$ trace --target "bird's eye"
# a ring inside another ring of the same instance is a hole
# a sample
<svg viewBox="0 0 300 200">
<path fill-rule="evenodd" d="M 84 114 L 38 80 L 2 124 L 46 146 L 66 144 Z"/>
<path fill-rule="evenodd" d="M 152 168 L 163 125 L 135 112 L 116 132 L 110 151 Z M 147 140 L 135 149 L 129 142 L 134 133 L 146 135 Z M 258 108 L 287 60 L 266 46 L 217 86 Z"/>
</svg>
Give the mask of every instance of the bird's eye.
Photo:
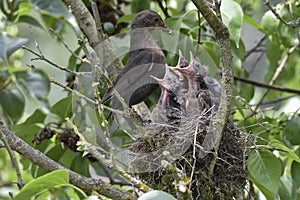
<svg viewBox="0 0 300 200">
<path fill-rule="evenodd" d="M 154 21 L 157 22 L 160 20 L 158 18 L 154 18 Z"/>
</svg>

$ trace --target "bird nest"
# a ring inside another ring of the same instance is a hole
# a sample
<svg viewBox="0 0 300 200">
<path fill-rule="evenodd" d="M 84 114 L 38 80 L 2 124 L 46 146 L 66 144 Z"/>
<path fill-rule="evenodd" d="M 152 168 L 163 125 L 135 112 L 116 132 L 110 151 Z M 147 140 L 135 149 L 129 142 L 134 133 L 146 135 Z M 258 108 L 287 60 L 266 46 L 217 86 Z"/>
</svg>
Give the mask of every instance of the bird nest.
<svg viewBox="0 0 300 200">
<path fill-rule="evenodd" d="M 245 144 L 238 130 L 234 128 L 233 124 L 229 123 L 224 131 L 220 146 L 216 163 L 211 177 L 210 175 L 211 165 L 214 155 L 213 153 L 207 153 L 204 157 L 202 145 L 208 132 L 211 119 L 211 114 L 205 114 L 207 115 L 195 116 L 185 119 L 180 127 L 174 125 L 156 124 L 150 124 L 145 127 L 145 131 L 142 135 L 138 136 L 129 149 L 136 154 L 135 158 L 131 162 L 131 168 L 139 178 L 154 189 L 163 190 L 170 193 L 179 199 L 231 199 L 240 195 L 244 187 L 246 178 L 244 166 L 244 154 Z"/>
<path fill-rule="evenodd" d="M 180 94 L 174 95 L 175 87 L 168 87 L 167 81 L 175 77 L 173 72 L 166 72 L 165 79 L 159 81 L 162 90 L 162 94 L 157 106 L 158 109 L 153 109 L 151 116 L 152 122 L 144 124 L 144 132 L 139 134 L 129 148 L 135 155 L 130 164 L 131 171 L 148 185 L 154 189 L 163 190 L 173 195 L 179 199 L 231 199 L 241 197 L 246 181 L 244 157 L 245 143 L 241 135 L 239 130 L 235 127 L 233 122 L 229 121 L 224 130 L 218 151 L 215 152 L 213 147 L 206 151 L 204 147 L 207 137 L 209 137 L 211 121 L 215 115 L 218 106 L 213 105 L 213 93 L 205 84 L 204 79 L 199 78 L 199 72 L 196 80 L 191 76 L 187 76 L 185 80 L 190 84 L 180 84 L 180 86 L 188 85 L 184 95 Z M 195 65 L 192 57 L 189 66 L 184 68 L 192 72 L 191 68 Z M 192 105 L 197 107 L 191 107 L 198 112 L 191 114 L 187 112 L 193 109 L 187 107 Z M 201 92 L 190 92 L 198 82 L 200 86 L 195 88 Z M 193 104 L 194 94 L 199 105 Z M 185 102 L 178 106 L 181 97 L 187 97 L 181 102 Z M 179 67 L 183 63 L 181 58 L 178 63 Z M 200 97 L 204 90 L 205 96 Z M 177 82 L 184 79 L 180 79 L 174 81 Z M 218 94 L 214 97 L 218 100 Z M 179 71 L 185 73 L 181 68 Z M 193 71 L 198 71 L 194 67 Z M 164 90 L 168 92 L 163 94 Z"/>
</svg>

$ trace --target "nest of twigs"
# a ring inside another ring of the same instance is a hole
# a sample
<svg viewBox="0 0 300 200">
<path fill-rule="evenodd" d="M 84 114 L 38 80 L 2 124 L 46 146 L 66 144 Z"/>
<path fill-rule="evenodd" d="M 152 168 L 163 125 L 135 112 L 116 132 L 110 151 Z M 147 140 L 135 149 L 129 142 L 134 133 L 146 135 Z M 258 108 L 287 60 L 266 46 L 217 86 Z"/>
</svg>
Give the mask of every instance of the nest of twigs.
<svg viewBox="0 0 300 200">
<path fill-rule="evenodd" d="M 188 63 L 179 51 L 179 60 L 176 67 L 167 67 L 164 79 L 157 79 L 162 91 L 160 99 L 152 112 L 151 116 L 152 122 L 144 125 L 144 132 L 140 134 L 132 144 L 130 150 L 135 153 L 135 157 L 130 163 L 131 171 L 148 185 L 155 189 L 163 190 L 173 195 L 179 199 L 227 199 L 240 198 L 243 194 L 243 190 L 246 182 L 246 178 L 244 166 L 244 156 L 245 144 L 238 129 L 235 127 L 233 122 L 229 121 L 224 131 L 220 145 L 215 145 L 214 134 L 211 130 L 211 121 L 218 110 L 221 93 L 221 87 L 216 79 L 208 77 L 208 68 L 195 60 L 192 54 Z"/>
<path fill-rule="evenodd" d="M 238 130 L 234 127 L 233 123 L 228 123 L 226 130 L 225 129 L 217 156 L 217 160 L 212 175 L 210 171 L 212 169 L 210 164 L 214 156 L 214 153 L 204 153 L 202 146 L 209 128 L 211 118 L 211 114 L 202 114 L 204 115 L 191 117 L 181 120 L 180 125 L 152 124 L 147 125 L 144 133 L 137 138 L 129 149 L 137 154 L 131 163 L 132 171 L 136 172 L 135 174 L 148 185 L 155 189 L 163 190 L 173 195 L 179 199 L 231 199 L 242 195 L 246 179 L 245 174 L 243 153 L 245 148 L 245 144 Z"/>
</svg>

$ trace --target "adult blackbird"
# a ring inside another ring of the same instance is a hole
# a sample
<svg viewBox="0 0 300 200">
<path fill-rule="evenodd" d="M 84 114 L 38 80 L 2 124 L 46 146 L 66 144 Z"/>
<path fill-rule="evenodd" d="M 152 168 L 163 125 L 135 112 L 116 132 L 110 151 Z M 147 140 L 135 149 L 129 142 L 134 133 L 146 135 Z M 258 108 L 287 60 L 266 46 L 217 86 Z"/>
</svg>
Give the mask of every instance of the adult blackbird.
<svg viewBox="0 0 300 200">
<path fill-rule="evenodd" d="M 103 97 L 101 103 L 104 103 L 111 98 L 111 102 L 110 106 L 114 109 L 122 110 L 124 109 L 120 100 L 121 99 L 112 94 L 112 89 L 115 89 L 129 107 L 139 103 L 148 97 L 158 86 L 157 82 L 150 77 L 153 76 L 159 78 L 163 78 L 165 73 L 165 68 L 166 60 L 163 52 L 156 42 L 153 36 L 153 31 L 156 29 L 164 30 L 171 34 L 171 32 L 157 13 L 151 10 L 145 10 L 138 13 L 131 24 L 130 37 L 130 50 L 128 60 L 126 65 L 113 82 L 114 87 Z"/>
</svg>

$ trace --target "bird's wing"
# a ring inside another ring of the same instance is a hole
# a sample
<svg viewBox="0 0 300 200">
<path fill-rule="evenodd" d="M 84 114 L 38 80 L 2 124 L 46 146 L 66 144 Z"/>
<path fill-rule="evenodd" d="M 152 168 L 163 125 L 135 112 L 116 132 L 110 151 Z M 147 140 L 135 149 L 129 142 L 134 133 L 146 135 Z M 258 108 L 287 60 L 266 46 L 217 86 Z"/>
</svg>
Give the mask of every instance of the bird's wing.
<svg viewBox="0 0 300 200">
<path fill-rule="evenodd" d="M 153 79 L 149 76 L 152 75 L 156 77 L 162 78 L 163 74 L 161 75 L 159 70 L 157 70 L 157 67 L 165 67 L 159 64 L 165 64 L 165 58 L 161 51 L 154 49 L 142 49 L 131 52 L 128 60 L 126 65 L 114 81 L 115 88 L 124 99 L 126 103 L 126 97 L 132 95 L 135 90 L 144 85 L 150 82 L 155 83 Z M 101 101 L 101 103 L 105 103 L 107 101 L 112 98 L 112 89 L 110 89 L 104 96 Z"/>
</svg>

